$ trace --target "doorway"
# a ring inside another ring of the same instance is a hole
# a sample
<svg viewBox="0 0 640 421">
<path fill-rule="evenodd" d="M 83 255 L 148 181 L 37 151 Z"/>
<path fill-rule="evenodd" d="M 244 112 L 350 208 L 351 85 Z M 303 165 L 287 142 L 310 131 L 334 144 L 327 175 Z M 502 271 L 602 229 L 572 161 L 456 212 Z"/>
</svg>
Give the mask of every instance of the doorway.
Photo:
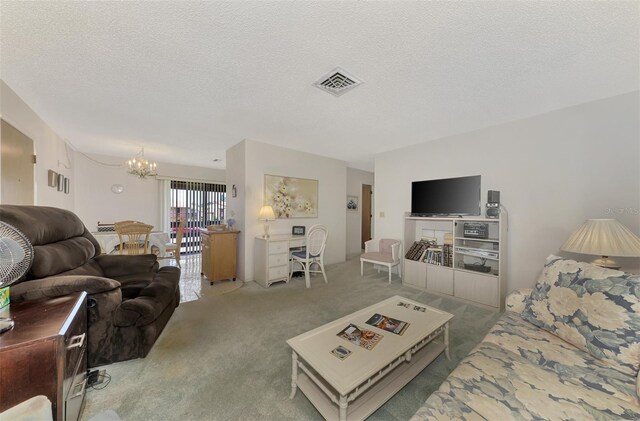
<svg viewBox="0 0 640 421">
<path fill-rule="evenodd" d="M 0 144 L 1 190 L 0 203 L 6 204 L 23 205 L 34 205 L 34 155 L 33 140 L 2 119 L 0 128 L 1 134 Z"/>
<path fill-rule="evenodd" d="M 364 249 L 364 243 L 369 240 L 371 240 L 371 231 L 372 209 L 372 185 L 363 184 L 362 188 L 361 225 L 361 248 Z"/>
</svg>

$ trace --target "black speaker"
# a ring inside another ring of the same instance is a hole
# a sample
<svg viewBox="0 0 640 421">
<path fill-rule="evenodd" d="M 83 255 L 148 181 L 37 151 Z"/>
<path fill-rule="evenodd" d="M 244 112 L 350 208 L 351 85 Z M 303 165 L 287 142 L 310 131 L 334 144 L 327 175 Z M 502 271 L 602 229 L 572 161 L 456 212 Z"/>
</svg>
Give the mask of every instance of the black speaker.
<svg viewBox="0 0 640 421">
<path fill-rule="evenodd" d="M 499 218 L 500 212 L 500 208 L 498 207 L 487 207 L 486 210 L 486 217 L 489 218 Z"/>
<path fill-rule="evenodd" d="M 489 190 L 488 192 L 487 199 L 487 205 L 490 204 L 497 204 L 499 207 L 500 201 L 500 191 Z"/>
<path fill-rule="evenodd" d="M 489 190 L 487 195 L 486 212 L 486 218 L 499 218 L 500 212 L 500 191 Z"/>
</svg>

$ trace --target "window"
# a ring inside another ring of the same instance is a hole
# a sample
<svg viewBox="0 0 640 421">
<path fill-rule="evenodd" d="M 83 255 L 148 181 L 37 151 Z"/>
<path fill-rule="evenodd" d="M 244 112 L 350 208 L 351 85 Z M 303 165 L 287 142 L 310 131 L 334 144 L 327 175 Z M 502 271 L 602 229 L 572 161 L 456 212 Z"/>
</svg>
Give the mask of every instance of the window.
<svg viewBox="0 0 640 421">
<path fill-rule="evenodd" d="M 181 253 L 196 253 L 201 251 L 200 228 L 205 228 L 209 225 L 224 223 L 226 207 L 226 185 L 222 184 L 188 181 L 170 180 L 170 206 L 169 213 L 172 242 L 175 242 L 176 230 L 181 220 L 186 221 L 181 247 Z"/>
</svg>

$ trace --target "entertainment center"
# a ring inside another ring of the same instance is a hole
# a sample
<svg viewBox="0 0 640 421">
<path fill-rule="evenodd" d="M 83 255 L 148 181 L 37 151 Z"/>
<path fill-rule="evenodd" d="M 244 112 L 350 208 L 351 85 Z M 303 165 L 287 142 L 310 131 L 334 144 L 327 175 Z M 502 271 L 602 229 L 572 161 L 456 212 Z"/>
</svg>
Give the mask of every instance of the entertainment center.
<svg viewBox="0 0 640 421">
<path fill-rule="evenodd" d="M 404 257 L 404 269 L 403 284 L 416 288 L 456 297 L 498 309 L 504 308 L 504 300 L 506 293 L 506 240 L 507 214 L 502 212 L 500 219 L 490 219 L 479 217 L 417 217 L 407 213 L 404 220 L 404 243 L 407 248 L 412 244 L 422 241 L 436 243 L 430 248 L 436 250 L 449 247 L 453 249 L 452 259 L 446 259 L 446 266 L 444 259 L 437 263 L 424 262 L 425 253 L 415 260 Z M 473 233 L 479 226 L 486 227 L 486 237 Z M 465 224 L 468 228 L 465 235 Z"/>
<path fill-rule="evenodd" d="M 404 243 L 405 247 L 403 284 L 433 292 L 452 296 L 498 309 L 503 309 L 506 292 L 506 247 L 507 213 L 501 213 L 498 191 L 489 190 L 487 200 L 487 218 L 482 218 L 480 205 L 481 175 L 419 181 L 411 182 L 411 213 L 406 213 L 404 221 Z"/>
</svg>

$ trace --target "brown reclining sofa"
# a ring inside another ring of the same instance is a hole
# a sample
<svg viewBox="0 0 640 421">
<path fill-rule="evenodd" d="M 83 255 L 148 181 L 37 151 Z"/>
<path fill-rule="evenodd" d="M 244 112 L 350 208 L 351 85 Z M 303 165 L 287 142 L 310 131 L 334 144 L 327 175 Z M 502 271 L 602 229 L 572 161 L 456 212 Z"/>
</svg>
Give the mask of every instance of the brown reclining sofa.
<svg viewBox="0 0 640 421">
<path fill-rule="evenodd" d="M 156 256 L 152 254 L 131 256 L 102 254 L 98 243 L 75 214 L 67 210 L 50 207 L 34 206 L 0 205 L 0 220 L 14 226 L 24 233 L 34 246 L 34 257 L 32 267 L 22 279 L 10 287 L 11 301 L 15 303 L 26 300 L 62 296 L 81 291 L 87 291 L 88 321 L 88 366 L 92 367 L 146 356 L 161 333 L 180 301 L 179 283 L 180 271 L 177 267 L 159 267 Z"/>
</svg>

